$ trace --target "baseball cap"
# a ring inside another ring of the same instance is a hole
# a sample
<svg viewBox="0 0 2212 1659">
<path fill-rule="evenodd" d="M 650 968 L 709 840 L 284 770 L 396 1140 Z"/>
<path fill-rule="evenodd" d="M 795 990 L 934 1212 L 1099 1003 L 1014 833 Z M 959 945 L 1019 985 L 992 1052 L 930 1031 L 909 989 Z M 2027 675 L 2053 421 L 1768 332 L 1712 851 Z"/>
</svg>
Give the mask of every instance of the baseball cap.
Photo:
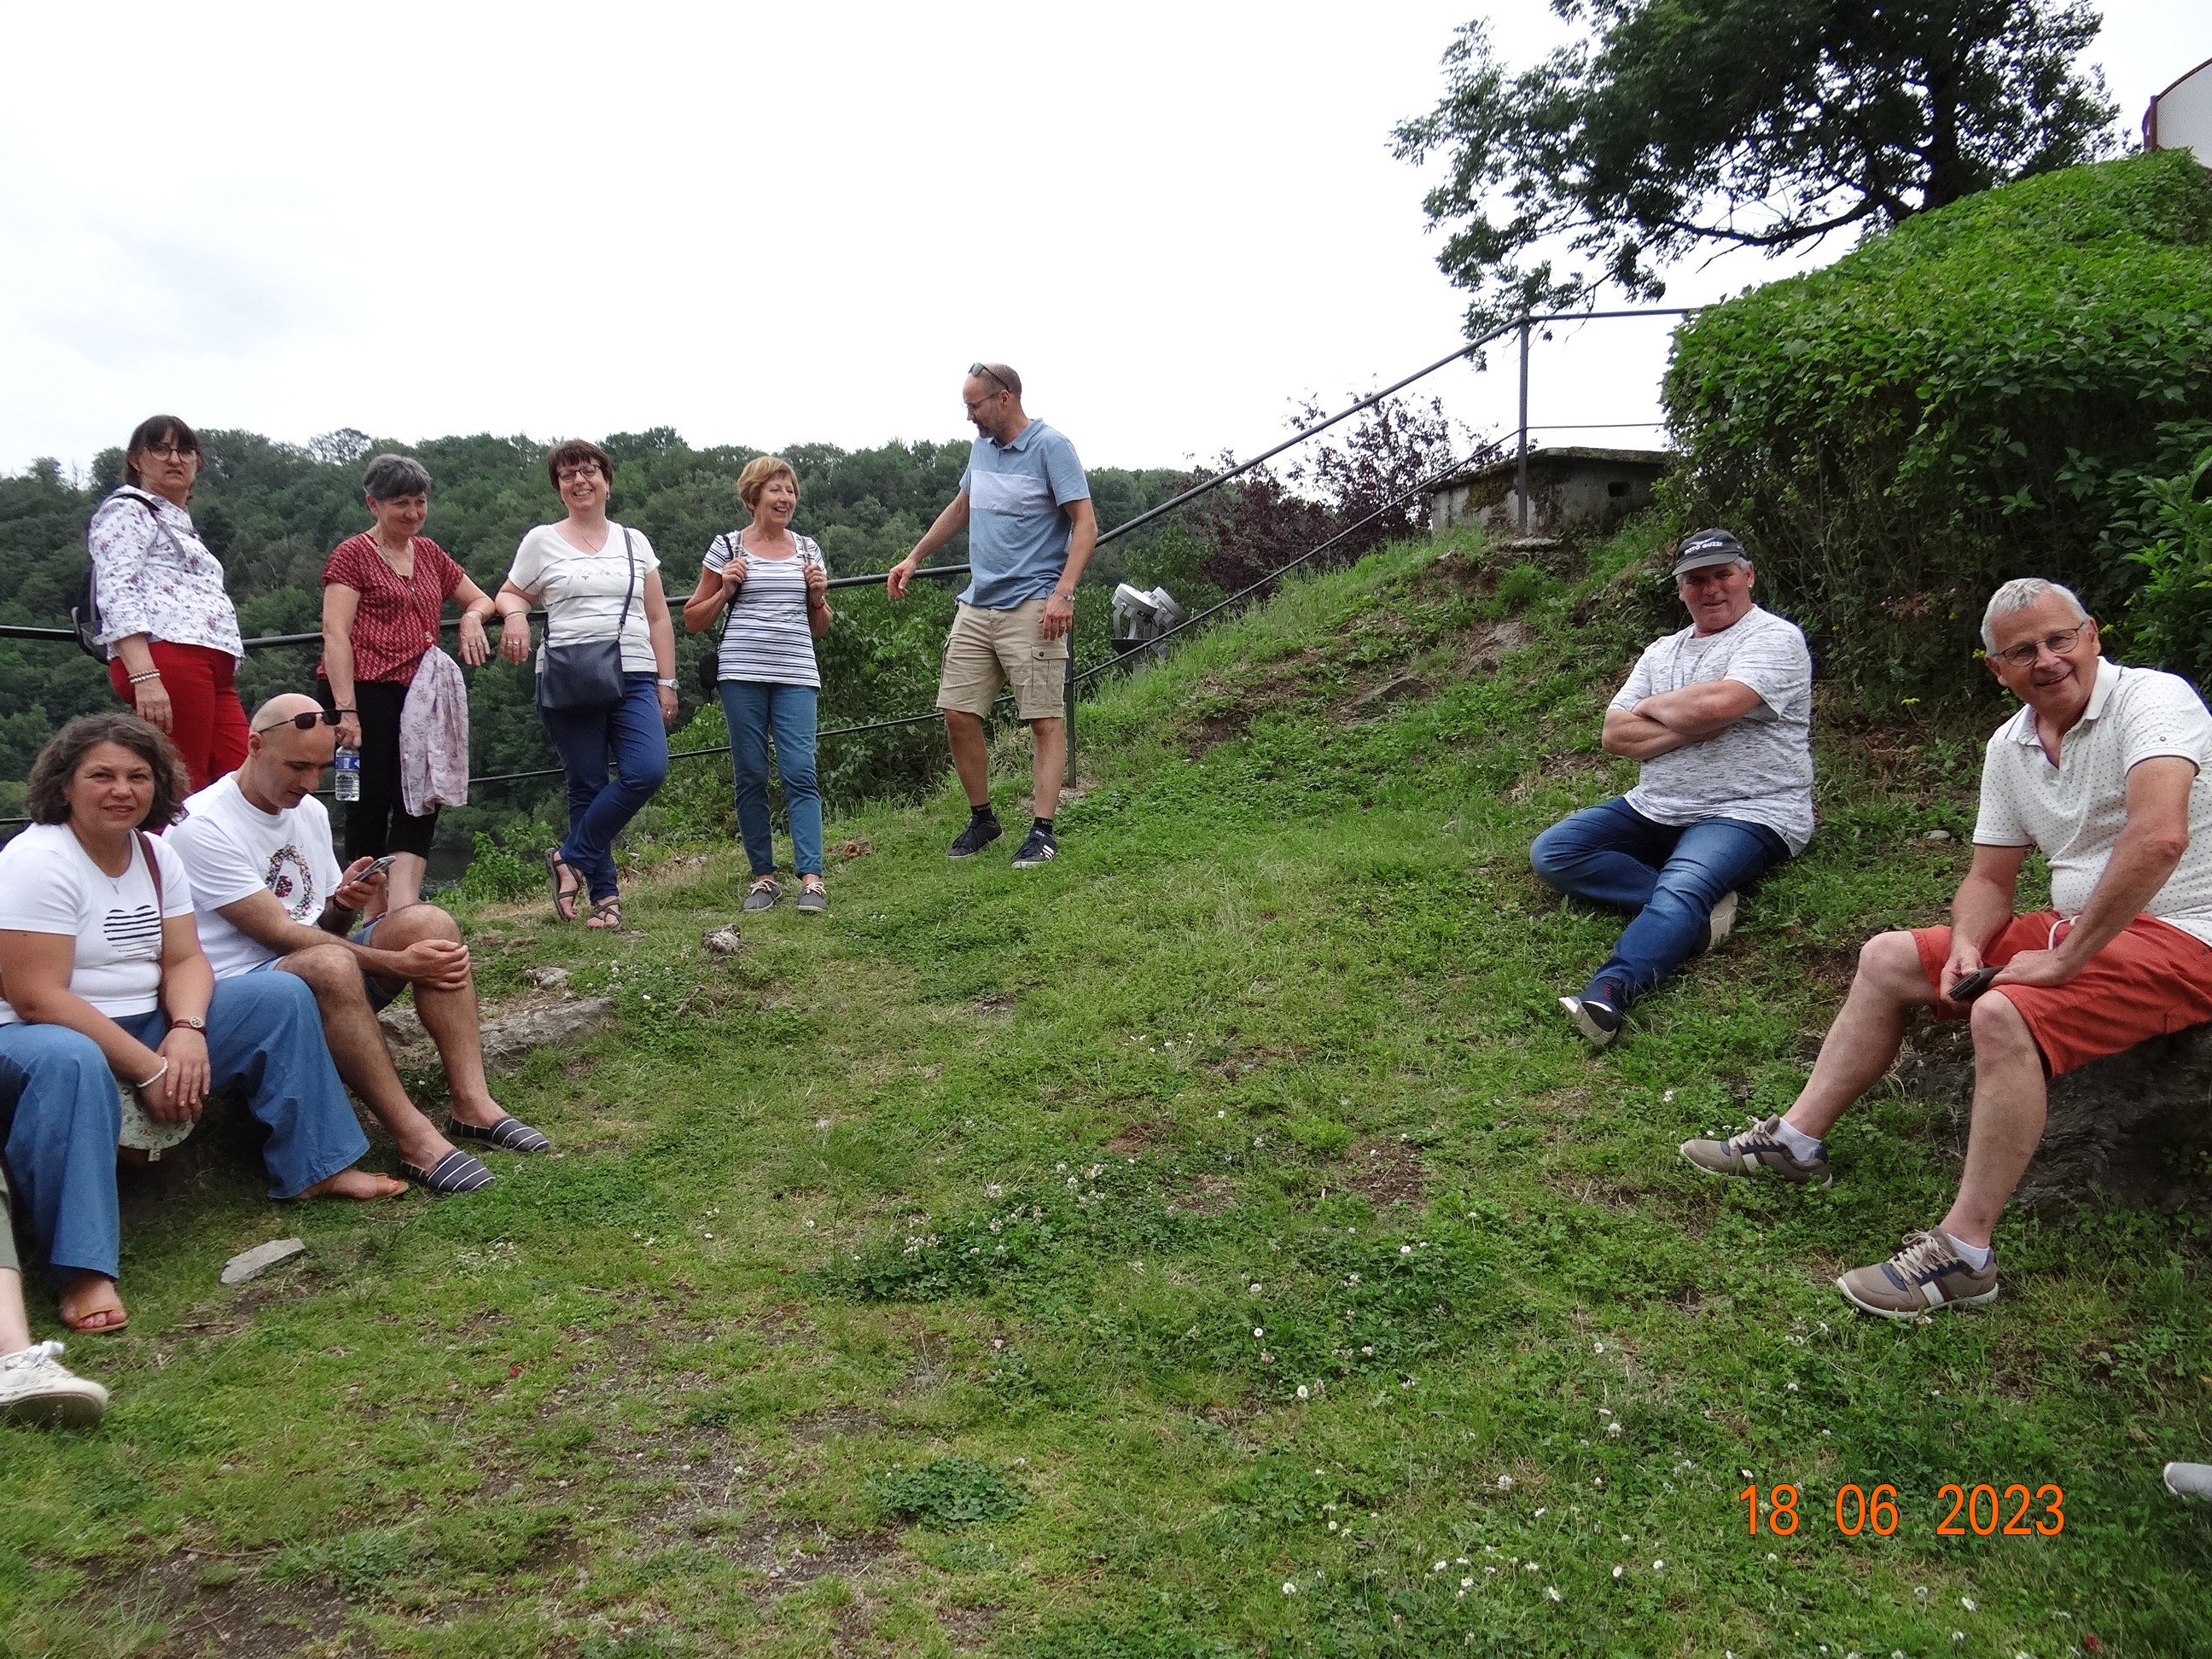
<svg viewBox="0 0 2212 1659">
<path fill-rule="evenodd" d="M 1749 560 L 1741 544 L 1735 535 L 1723 529 L 1706 529 L 1685 538 L 1678 544 L 1676 559 L 1672 573 L 1677 579 L 1691 571 L 1722 564 Z"/>
</svg>

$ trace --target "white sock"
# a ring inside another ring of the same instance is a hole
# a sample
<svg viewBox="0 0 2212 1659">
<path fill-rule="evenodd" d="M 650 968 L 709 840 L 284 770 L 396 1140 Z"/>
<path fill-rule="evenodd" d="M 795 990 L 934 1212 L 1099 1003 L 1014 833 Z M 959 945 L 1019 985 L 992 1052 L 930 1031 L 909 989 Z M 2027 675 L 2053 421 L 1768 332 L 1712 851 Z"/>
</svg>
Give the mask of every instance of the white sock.
<svg viewBox="0 0 2212 1659">
<path fill-rule="evenodd" d="M 1978 1272 L 1984 1270 L 1988 1266 L 1993 1252 L 1993 1246 L 1976 1246 L 1967 1243 L 1945 1231 L 1944 1237 L 1951 1243 L 1968 1266 Z"/>
<path fill-rule="evenodd" d="M 1778 1122 L 1776 1133 L 1778 1139 L 1800 1161 L 1809 1161 L 1820 1153 L 1824 1145 L 1823 1141 L 1810 1136 L 1791 1125 L 1785 1118 Z"/>
</svg>

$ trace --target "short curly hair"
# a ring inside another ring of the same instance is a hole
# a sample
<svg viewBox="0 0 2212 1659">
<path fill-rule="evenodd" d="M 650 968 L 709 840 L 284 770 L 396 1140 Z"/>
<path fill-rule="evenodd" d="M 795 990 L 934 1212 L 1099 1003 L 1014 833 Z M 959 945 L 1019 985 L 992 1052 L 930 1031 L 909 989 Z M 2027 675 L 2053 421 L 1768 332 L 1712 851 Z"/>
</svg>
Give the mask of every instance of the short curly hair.
<svg viewBox="0 0 2212 1659">
<path fill-rule="evenodd" d="M 750 512 L 756 507 L 759 496 L 772 480 L 778 477 L 789 477 L 795 493 L 799 486 L 797 476 L 791 464 L 779 455 L 760 456 L 748 463 L 741 471 L 737 484 L 737 491 L 744 506 Z"/>
<path fill-rule="evenodd" d="M 108 713 L 79 716 L 68 721 L 40 751 L 33 763 L 26 790 L 25 811 L 31 823 L 61 825 L 70 817 L 70 788 L 86 756 L 94 747 L 112 743 L 128 749 L 149 763 L 154 775 L 154 793 L 148 813 L 139 827 L 160 830 L 183 818 L 183 802 L 191 792 L 189 775 L 179 754 L 166 734 L 135 714 Z"/>
</svg>

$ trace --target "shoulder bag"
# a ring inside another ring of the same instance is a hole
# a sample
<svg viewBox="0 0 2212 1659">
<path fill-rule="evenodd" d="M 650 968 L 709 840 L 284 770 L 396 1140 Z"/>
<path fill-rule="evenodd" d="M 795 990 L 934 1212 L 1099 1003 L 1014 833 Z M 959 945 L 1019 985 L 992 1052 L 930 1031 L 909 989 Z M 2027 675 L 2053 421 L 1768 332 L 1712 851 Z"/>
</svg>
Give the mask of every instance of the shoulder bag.
<svg viewBox="0 0 2212 1659">
<path fill-rule="evenodd" d="M 700 659 L 696 671 L 697 687 L 703 695 L 712 697 L 717 694 L 720 652 L 738 605 L 738 596 L 734 594 L 725 609 L 721 627 L 716 633 L 712 650 Z M 726 532 L 721 538 L 730 551 L 727 556 L 744 557 L 740 532 Z"/>
<path fill-rule="evenodd" d="M 613 637 L 556 646 L 552 641 L 550 616 L 536 684 L 536 701 L 540 708 L 556 711 L 586 712 L 611 710 L 624 700 L 622 659 L 623 635 L 636 586 L 634 551 L 629 530 L 623 528 L 629 577 L 620 617 Z"/>
<path fill-rule="evenodd" d="M 118 1148 L 141 1155 L 146 1162 L 157 1161 L 162 1154 L 190 1136 L 196 1124 L 193 1119 L 172 1121 L 157 1119 L 145 1105 L 136 1087 L 118 1074 L 115 1078 L 121 1115 Z M 143 830 L 135 832 L 155 893 L 157 923 L 165 907 L 161 868 L 149 836 Z"/>
</svg>

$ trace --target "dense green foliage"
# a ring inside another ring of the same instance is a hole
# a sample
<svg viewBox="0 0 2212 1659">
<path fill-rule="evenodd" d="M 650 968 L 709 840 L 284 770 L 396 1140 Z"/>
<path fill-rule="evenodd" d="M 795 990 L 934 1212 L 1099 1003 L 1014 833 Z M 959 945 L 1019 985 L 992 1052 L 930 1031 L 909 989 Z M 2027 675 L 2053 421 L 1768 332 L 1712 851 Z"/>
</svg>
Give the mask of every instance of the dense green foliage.
<svg viewBox="0 0 2212 1659">
<path fill-rule="evenodd" d="M 417 457 L 434 477 L 431 515 L 426 528 L 488 592 L 497 588 L 523 532 L 562 514 L 544 469 L 544 445 L 526 437 L 451 436 L 406 446 L 343 430 L 299 448 L 241 431 L 204 432 L 207 459 L 191 510 L 210 547 L 222 559 L 246 635 L 306 632 L 319 627 L 320 572 L 330 549 L 369 524 L 357 487 L 363 457 L 386 448 Z M 836 576 L 884 569 L 904 553 L 957 489 L 968 441 L 893 443 L 863 452 L 808 444 L 785 451 L 802 481 L 797 528 L 818 538 Z M 734 446 L 696 451 L 666 428 L 605 440 L 617 464 L 613 514 L 652 538 L 672 602 L 693 590 L 701 556 L 714 534 L 745 522 L 733 490 L 738 471 L 760 451 Z M 955 583 L 931 582 L 896 608 L 881 595 L 853 590 L 836 597 L 840 622 L 822 643 L 823 726 L 856 723 L 928 708 Z M 82 527 L 97 500 L 121 477 L 121 453 L 105 451 L 81 486 L 49 460 L 0 481 L 0 622 L 58 627 L 83 568 Z M 101 668 L 69 646 L 0 641 L 0 780 L 22 780 L 39 746 L 63 719 L 113 703 Z M 495 663 L 471 672 L 472 771 L 480 776 L 548 768 L 556 763 L 531 703 L 529 670 Z M 942 741 L 930 727 L 848 738 L 824 750 L 824 785 L 838 800 L 913 790 L 943 765 Z M 1109 528 L 1171 494 L 1182 474 L 1104 468 L 1090 474 L 1102 526 Z M 481 792 L 471 807 L 448 814 L 441 836 L 461 846 L 483 823 L 550 807 L 557 792 L 541 781 Z M 319 652 L 308 647 L 251 653 L 240 680 L 246 704 L 307 681 Z M 688 717 L 701 702 L 691 672 L 711 636 L 686 636 L 678 620 L 679 688 Z M 1140 534 L 1133 549 L 1116 544 L 1095 563 L 1089 580 L 1110 583 L 1154 538 Z M 1083 646 L 1103 655 L 1104 606 L 1085 606 Z M 947 564 L 965 559 L 964 536 L 939 556 Z"/>
<path fill-rule="evenodd" d="M 960 799 L 871 805 L 830 830 L 873 849 L 832 866 L 830 915 L 746 914 L 737 957 L 706 957 L 699 936 L 736 915 L 746 867 L 726 843 L 635 872 L 620 934 L 550 925 L 544 905 L 461 911 L 482 988 L 501 1003 L 554 963 L 617 1009 L 613 1029 L 499 1076 L 501 1103 L 556 1137 L 557 1157 L 496 1159 L 500 1184 L 465 1200 L 282 1206 L 266 1199 L 248 1124 L 218 1122 L 219 1146 L 125 1176 L 127 1330 L 70 1340 L 68 1361 L 116 1390 L 95 1432 L 0 1428 L 0 1655 L 338 1654 L 478 1659 L 1255 1659 L 1689 1654 L 2212 1656 L 2203 1607 L 2212 1530 L 2159 1488 L 2158 1463 L 2212 1446 L 2203 1217 L 2081 1209 L 2002 1222 L 2002 1298 L 1915 1327 L 1851 1316 L 1829 1281 L 1942 1212 L 1965 1126 L 1908 1080 L 1838 1124 L 1832 1189 L 1707 1179 L 1674 1146 L 1789 1101 L 1869 930 L 1934 919 L 1963 872 L 1974 783 L 1983 727 L 1818 723 L 1820 834 L 1747 899 L 1735 933 L 1636 1007 L 1621 1043 L 1592 1054 L 1556 1008 L 1620 927 L 1540 890 L 1525 864 L 1530 836 L 1631 775 L 1596 746 L 1603 703 L 1646 634 L 1614 572 L 1652 550 L 1639 530 L 1573 587 L 1455 549 L 1402 545 L 1284 592 L 1085 707 L 1079 735 L 1092 787 L 1063 808 L 1062 854 L 1041 872 L 942 855 Z M 1942 1537 L 1942 1483 L 2063 1486 L 2063 1534 Z M 232 1251 L 296 1232 L 307 1257 L 235 1291 L 215 1282 Z M 1838 1532 L 1839 1490 L 1897 1486 L 1896 1533 Z M 1801 1487 L 1797 1531 L 1749 1537 L 1742 1488 Z M 34 1279 L 35 1335 L 60 1334 Z M 1422 694 L 1358 702 L 1408 676 Z"/>
<path fill-rule="evenodd" d="M 1822 270 L 1779 282 L 1700 313 L 1682 329 L 1664 388 L 1668 420 L 1688 462 L 1686 514 L 1734 526 L 1756 550 L 1766 589 L 1805 629 L 1823 665 L 1878 699 L 1970 678 L 1982 604 L 1997 582 L 2029 573 L 2070 583 L 2100 615 L 2116 621 L 2145 573 L 2137 562 L 2145 481 L 2181 474 L 2212 437 L 2212 178 L 2185 152 L 2166 152 L 2039 176 L 1911 220 Z"/>
<path fill-rule="evenodd" d="M 1563 19 L 1587 19 L 1593 36 L 1561 46 L 1537 67 L 1513 75 L 1493 57 L 1483 22 L 1466 24 L 1444 58 L 1449 90 L 1432 112 L 1398 128 L 1399 155 L 1418 161 L 1443 150 L 1449 171 L 1425 203 L 1432 222 L 1452 228 L 1438 261 L 1457 284 L 1475 290 L 1468 320 L 1474 335 L 1527 313 L 1581 304 L 1606 283 L 1644 299 L 1664 294 L 1659 268 L 1697 252 L 1744 246 L 1779 252 L 1853 226 L 1887 227 L 2001 183 L 2108 155 L 2114 113 L 2098 71 L 2076 66 L 2100 26 L 2095 9 L 2081 0 L 1552 0 Z M 1561 245 L 1597 268 L 1556 271 L 1550 253 Z"/>
</svg>

